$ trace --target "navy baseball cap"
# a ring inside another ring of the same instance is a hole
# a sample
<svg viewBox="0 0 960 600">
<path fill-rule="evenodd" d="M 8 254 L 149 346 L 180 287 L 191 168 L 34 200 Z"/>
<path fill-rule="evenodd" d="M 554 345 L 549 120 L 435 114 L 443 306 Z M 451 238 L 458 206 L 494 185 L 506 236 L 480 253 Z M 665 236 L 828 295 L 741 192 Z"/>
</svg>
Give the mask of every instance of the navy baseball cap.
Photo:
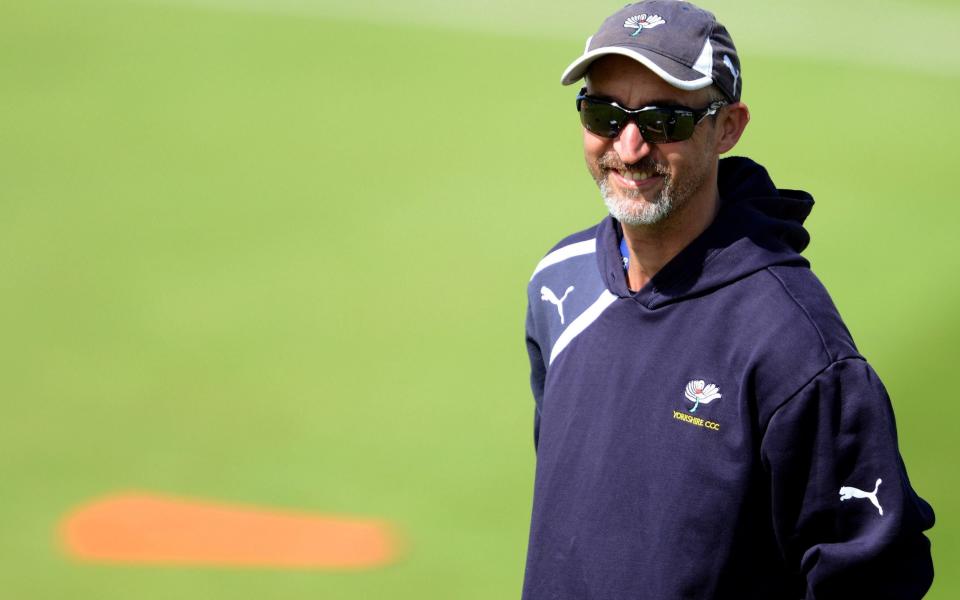
<svg viewBox="0 0 960 600">
<path fill-rule="evenodd" d="M 562 85 L 570 85 L 583 78 L 594 61 L 604 56 L 616 54 L 626 56 L 640 62 L 669 84 L 684 90 L 696 90 L 716 85 L 731 102 L 739 101 L 742 88 L 739 59 L 732 39 L 726 28 L 718 22 L 712 13 L 683 0 L 647 0 L 628 5 L 606 19 L 595 34 L 588 39 L 584 53 L 567 67 L 561 78 Z"/>
</svg>

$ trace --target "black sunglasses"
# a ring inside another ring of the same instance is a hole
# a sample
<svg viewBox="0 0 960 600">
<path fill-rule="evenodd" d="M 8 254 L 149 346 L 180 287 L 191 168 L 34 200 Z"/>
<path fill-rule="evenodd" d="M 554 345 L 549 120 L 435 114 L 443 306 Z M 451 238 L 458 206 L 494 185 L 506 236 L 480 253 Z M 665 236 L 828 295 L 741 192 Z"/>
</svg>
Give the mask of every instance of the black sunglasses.
<svg viewBox="0 0 960 600">
<path fill-rule="evenodd" d="M 649 143 L 667 143 L 687 140 L 693 135 L 696 125 L 708 116 L 716 114 L 720 108 L 729 103 L 723 100 L 715 101 L 706 107 L 698 110 L 680 106 L 651 106 L 635 109 L 624 108 L 615 102 L 587 95 L 586 88 L 582 88 L 576 99 L 576 104 L 583 126 L 592 133 L 607 138 L 615 138 L 632 118 L 636 123 L 644 140 Z"/>
</svg>

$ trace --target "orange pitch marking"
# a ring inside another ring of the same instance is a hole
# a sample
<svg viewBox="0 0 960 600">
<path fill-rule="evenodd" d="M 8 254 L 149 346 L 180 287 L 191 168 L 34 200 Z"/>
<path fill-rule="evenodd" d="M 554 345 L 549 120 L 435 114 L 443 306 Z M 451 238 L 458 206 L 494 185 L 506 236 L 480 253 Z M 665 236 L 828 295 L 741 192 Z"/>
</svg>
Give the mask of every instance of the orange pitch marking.
<svg viewBox="0 0 960 600">
<path fill-rule="evenodd" d="M 61 535 L 67 551 L 74 556 L 86 560 L 112 562 L 298 568 L 358 569 L 382 566 L 396 559 L 398 543 L 388 524 L 380 521 L 336 518 L 167 498 L 143 494 L 129 494 L 110 497 L 79 508 L 67 516 L 61 525 Z"/>
</svg>

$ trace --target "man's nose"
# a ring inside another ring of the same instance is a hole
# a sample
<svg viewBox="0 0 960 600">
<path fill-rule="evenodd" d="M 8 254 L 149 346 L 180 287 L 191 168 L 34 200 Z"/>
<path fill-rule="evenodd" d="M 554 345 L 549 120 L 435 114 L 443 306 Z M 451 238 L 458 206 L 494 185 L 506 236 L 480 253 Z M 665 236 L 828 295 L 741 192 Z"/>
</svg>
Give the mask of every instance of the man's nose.
<svg viewBox="0 0 960 600">
<path fill-rule="evenodd" d="M 623 127 L 615 141 L 614 148 L 623 162 L 629 165 L 637 162 L 650 153 L 651 149 L 650 145 L 644 140 L 636 123 L 631 120 Z"/>
</svg>

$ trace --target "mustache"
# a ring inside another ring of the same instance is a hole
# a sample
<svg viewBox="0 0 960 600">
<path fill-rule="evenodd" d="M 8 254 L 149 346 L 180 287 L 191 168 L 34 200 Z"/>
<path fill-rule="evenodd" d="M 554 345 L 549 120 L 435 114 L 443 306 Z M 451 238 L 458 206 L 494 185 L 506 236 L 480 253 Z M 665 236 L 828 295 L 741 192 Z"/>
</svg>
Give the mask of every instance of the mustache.
<svg viewBox="0 0 960 600">
<path fill-rule="evenodd" d="M 598 166 L 604 169 L 615 170 L 620 171 L 629 169 L 634 170 L 652 172 L 661 175 L 669 175 L 669 167 L 655 161 L 649 156 L 643 158 L 639 161 L 629 164 L 624 163 L 615 152 L 610 152 L 600 157 L 597 162 Z"/>
</svg>

